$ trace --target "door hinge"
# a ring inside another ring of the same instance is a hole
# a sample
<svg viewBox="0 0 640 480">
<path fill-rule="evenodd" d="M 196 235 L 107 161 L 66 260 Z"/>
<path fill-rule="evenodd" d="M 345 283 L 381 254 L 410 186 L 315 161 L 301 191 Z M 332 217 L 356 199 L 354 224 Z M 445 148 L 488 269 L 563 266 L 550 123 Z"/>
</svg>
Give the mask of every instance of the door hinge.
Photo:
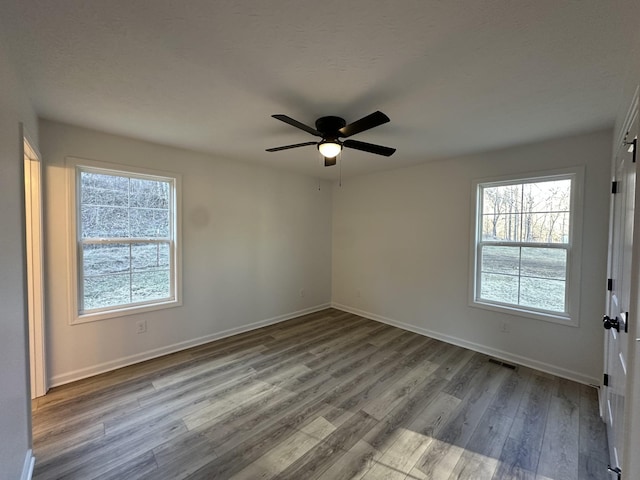
<svg viewBox="0 0 640 480">
<path fill-rule="evenodd" d="M 609 291 L 613 291 L 613 280 L 614 279 L 610 278 L 608 279 L 607 280 L 607 290 Z"/>
<path fill-rule="evenodd" d="M 626 146 L 628 145 L 629 147 L 628 152 L 633 153 L 632 159 L 632 163 L 636 163 L 637 140 L 637 138 L 634 138 L 631 142 L 627 142 L 625 137 L 624 145 Z"/>
<path fill-rule="evenodd" d="M 622 479 L 622 473 L 621 469 L 617 467 L 616 468 L 612 468 L 609 464 L 608 467 L 608 471 L 612 473 L 617 474 L 617 479 L 620 480 Z"/>
<path fill-rule="evenodd" d="M 612 181 L 611 189 L 611 193 L 613 194 L 617 194 L 619 191 L 619 182 L 617 181 Z"/>
<path fill-rule="evenodd" d="M 603 376 L 603 385 L 605 386 L 609 386 L 609 375 L 605 373 Z"/>
</svg>

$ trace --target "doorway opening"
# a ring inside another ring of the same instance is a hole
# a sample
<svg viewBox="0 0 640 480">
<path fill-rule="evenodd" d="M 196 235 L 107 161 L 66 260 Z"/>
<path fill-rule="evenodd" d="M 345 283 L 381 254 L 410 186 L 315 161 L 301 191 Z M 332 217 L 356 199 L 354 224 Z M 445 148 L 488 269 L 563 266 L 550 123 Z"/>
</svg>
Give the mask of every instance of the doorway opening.
<svg viewBox="0 0 640 480">
<path fill-rule="evenodd" d="M 25 218 L 27 275 L 30 367 L 31 399 L 45 395 L 48 389 L 46 372 L 44 296 L 43 261 L 43 230 L 42 207 L 42 172 L 41 157 L 23 131 L 23 149 L 25 193 Z"/>
</svg>

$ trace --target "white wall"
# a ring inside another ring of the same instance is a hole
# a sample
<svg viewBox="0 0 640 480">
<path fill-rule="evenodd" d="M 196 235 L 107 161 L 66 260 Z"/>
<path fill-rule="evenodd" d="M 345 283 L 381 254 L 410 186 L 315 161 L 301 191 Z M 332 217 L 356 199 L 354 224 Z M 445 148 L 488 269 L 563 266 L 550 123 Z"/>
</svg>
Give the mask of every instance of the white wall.
<svg viewBox="0 0 640 480">
<path fill-rule="evenodd" d="M 333 252 L 332 299 L 335 306 L 528 365 L 588 383 L 599 383 L 602 370 L 602 336 L 601 317 L 604 310 L 609 193 L 609 176 L 611 131 L 601 131 L 590 134 L 559 139 L 374 174 L 344 181 L 342 187 L 334 186 L 333 211 Z M 489 311 L 468 306 L 468 287 L 472 205 L 471 184 L 473 179 L 557 168 L 577 165 L 586 165 L 580 318 L 578 328 Z M 506 319 L 510 325 L 510 333 L 499 332 L 499 324 Z"/>
<path fill-rule="evenodd" d="M 20 478 L 31 443 L 30 420 L 30 396 L 28 382 L 27 322 L 25 298 L 24 224 L 23 220 L 24 200 L 23 160 L 21 156 L 21 141 L 19 123 L 23 122 L 32 139 L 37 139 L 37 126 L 35 114 L 20 84 L 15 71 L 2 45 L 0 45 L 0 243 L 0 480 L 14 480 Z"/>
<path fill-rule="evenodd" d="M 42 121 L 40 127 L 40 145 L 45 165 L 45 228 L 47 268 L 46 281 L 48 324 L 49 373 L 55 385 L 251 327 L 260 323 L 286 318 L 330 304 L 331 236 L 331 185 L 323 182 L 320 191 L 318 181 L 287 172 L 218 159 L 211 156 L 106 134 L 50 121 Z M 67 275 L 67 214 L 64 161 L 66 156 L 71 156 L 182 173 L 183 257 L 183 306 L 154 312 L 69 326 Z M 147 319 L 148 332 L 136 335 L 135 321 Z"/>
</svg>

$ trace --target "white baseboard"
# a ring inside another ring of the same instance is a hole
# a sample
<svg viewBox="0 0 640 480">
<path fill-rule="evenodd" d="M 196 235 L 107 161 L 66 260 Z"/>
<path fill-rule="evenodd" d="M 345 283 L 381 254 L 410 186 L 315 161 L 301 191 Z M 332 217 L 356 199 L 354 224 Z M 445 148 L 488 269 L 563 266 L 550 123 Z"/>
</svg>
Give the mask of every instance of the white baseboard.
<svg viewBox="0 0 640 480">
<path fill-rule="evenodd" d="M 19 480 L 31 480 L 32 478 L 35 462 L 35 457 L 33 456 L 33 452 L 30 448 L 26 454 L 24 463 L 22 473 Z"/>
<path fill-rule="evenodd" d="M 331 305 L 327 303 L 311 307 L 297 311 L 219 332 L 159 348 L 120 358 L 111 361 L 80 369 L 52 377 L 50 380 L 50 387 L 54 387 L 93 376 L 113 370 L 197 346 L 238 334 L 281 322 L 304 315 L 330 308 Z"/>
<path fill-rule="evenodd" d="M 472 342 L 456 337 L 448 335 L 413 325 L 401 322 L 356 308 L 332 302 L 331 307 L 390 325 L 422 335 L 439 340 L 500 359 L 501 360 L 517 364 L 528 367 L 587 385 L 591 386 L 598 385 L 600 381 L 599 379 L 574 371 L 526 357 Z"/>
</svg>

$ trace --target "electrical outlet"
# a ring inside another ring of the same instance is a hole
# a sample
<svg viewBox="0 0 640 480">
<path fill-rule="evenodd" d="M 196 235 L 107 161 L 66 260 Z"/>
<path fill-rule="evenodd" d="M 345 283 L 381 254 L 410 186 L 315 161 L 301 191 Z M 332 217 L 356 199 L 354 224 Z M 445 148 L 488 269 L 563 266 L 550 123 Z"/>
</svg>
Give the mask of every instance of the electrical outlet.
<svg viewBox="0 0 640 480">
<path fill-rule="evenodd" d="M 145 333 L 147 330 L 147 325 L 146 320 L 141 320 L 136 322 L 136 331 L 138 334 Z"/>
<path fill-rule="evenodd" d="M 301 298 L 305 296 L 305 291 L 304 289 L 300 289 L 299 294 Z"/>
<path fill-rule="evenodd" d="M 500 324 L 500 331 L 504 333 L 509 333 L 510 331 L 510 325 L 508 321 L 507 320 L 503 320 Z"/>
</svg>

